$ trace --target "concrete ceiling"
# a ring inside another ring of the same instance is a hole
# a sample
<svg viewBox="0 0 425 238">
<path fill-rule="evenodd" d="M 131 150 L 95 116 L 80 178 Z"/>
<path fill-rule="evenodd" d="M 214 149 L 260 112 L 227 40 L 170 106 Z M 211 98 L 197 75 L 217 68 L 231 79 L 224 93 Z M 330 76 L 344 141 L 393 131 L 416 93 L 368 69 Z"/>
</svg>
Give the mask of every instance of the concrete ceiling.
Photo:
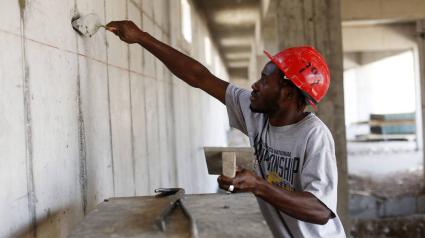
<svg viewBox="0 0 425 238">
<path fill-rule="evenodd" d="M 261 1 L 255 0 L 195 0 L 198 4 L 205 12 L 210 28 L 212 36 L 224 58 L 224 62 L 228 70 L 230 79 L 248 79 L 248 68 L 251 51 L 251 43 L 255 35 L 255 24 L 260 14 L 260 7 Z"/>
</svg>

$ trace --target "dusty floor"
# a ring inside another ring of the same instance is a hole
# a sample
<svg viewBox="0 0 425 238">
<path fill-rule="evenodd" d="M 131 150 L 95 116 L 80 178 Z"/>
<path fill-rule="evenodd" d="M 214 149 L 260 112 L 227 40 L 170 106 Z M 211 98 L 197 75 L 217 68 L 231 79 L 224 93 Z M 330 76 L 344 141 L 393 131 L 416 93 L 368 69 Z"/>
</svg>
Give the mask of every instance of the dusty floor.
<svg viewBox="0 0 425 238">
<path fill-rule="evenodd" d="M 384 198 L 391 198 L 411 196 L 425 193 L 424 188 L 424 184 L 423 155 L 422 151 L 416 150 L 416 142 L 408 142 L 369 142 L 365 143 L 351 142 L 347 143 L 348 164 L 349 176 L 349 185 L 351 191 L 360 191 Z"/>
<path fill-rule="evenodd" d="M 369 142 L 365 143 L 351 142 L 347 142 L 347 147 L 350 193 L 357 193 L 368 194 L 382 198 L 395 198 L 408 197 L 425 194 L 424 181 L 423 152 L 416 149 L 416 142 L 395 142 Z M 352 237 L 357 238 L 410 237 L 425 237 L 425 215 L 411 215 L 413 216 L 388 218 L 382 219 L 352 219 L 351 224 L 352 229 L 351 231 Z"/>
<path fill-rule="evenodd" d="M 422 167 L 412 172 L 400 172 L 392 173 L 384 175 L 372 176 L 367 176 L 349 175 L 349 180 L 350 192 L 356 191 L 360 191 L 368 193 L 377 197 L 384 198 L 395 198 L 415 196 L 421 194 L 425 194 L 423 174 L 424 172 Z"/>
<path fill-rule="evenodd" d="M 421 238 L 425 237 L 425 215 L 412 215 L 414 216 L 400 217 L 388 218 L 382 219 L 360 220 L 351 220 L 351 234 L 353 238 Z"/>
</svg>

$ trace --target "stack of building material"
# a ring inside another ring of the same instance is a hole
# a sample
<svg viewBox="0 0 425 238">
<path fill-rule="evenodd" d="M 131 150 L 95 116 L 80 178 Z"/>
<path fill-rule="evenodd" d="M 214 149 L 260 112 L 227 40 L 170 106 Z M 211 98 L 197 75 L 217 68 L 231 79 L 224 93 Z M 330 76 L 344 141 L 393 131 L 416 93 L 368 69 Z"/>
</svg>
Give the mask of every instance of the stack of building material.
<svg viewBox="0 0 425 238">
<path fill-rule="evenodd" d="M 376 134 L 415 134 L 415 113 L 401 113 L 399 114 L 371 114 L 370 119 L 371 119 L 369 123 L 370 127 L 371 133 Z"/>
<path fill-rule="evenodd" d="M 370 121 L 358 123 L 361 124 L 365 123 L 370 125 L 370 130 L 371 134 L 356 135 L 357 139 L 371 141 L 394 140 L 405 140 L 412 141 L 416 139 L 415 117 L 415 113 L 400 113 L 396 114 L 370 114 Z"/>
</svg>

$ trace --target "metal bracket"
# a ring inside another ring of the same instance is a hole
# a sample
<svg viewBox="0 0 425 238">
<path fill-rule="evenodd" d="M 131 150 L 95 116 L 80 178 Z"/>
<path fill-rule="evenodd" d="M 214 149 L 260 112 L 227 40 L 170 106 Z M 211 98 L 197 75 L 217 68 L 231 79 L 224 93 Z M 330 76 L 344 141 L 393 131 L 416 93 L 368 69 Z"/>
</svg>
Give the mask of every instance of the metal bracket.
<svg viewBox="0 0 425 238">
<path fill-rule="evenodd" d="M 164 231 L 166 230 L 166 226 L 165 221 L 166 217 L 170 214 L 177 202 L 181 208 L 183 212 L 189 219 L 191 224 L 191 238 L 198 238 L 198 231 L 195 218 L 193 216 L 185 206 L 182 200 L 185 193 L 185 190 L 181 188 L 160 188 L 155 190 L 155 193 L 161 193 L 156 195 L 157 198 L 173 195 L 169 203 L 161 212 L 155 220 L 155 223 L 159 230 Z"/>
</svg>

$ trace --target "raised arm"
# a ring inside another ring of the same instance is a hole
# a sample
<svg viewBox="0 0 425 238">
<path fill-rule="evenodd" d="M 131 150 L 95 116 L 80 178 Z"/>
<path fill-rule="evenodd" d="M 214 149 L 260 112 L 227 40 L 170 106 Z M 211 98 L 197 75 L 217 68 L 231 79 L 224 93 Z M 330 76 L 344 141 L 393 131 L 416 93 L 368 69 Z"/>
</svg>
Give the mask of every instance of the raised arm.
<svg viewBox="0 0 425 238">
<path fill-rule="evenodd" d="M 225 104 L 225 93 L 229 83 L 222 80 L 210 73 L 208 69 L 197 61 L 191 58 L 169 46 L 157 40 L 146 32 L 141 31 L 132 21 L 115 21 L 108 24 L 109 30 L 119 37 L 123 41 L 130 44 L 135 43 L 139 44 L 163 62 L 168 69 L 175 75 L 193 87 L 201 89 Z"/>
</svg>

